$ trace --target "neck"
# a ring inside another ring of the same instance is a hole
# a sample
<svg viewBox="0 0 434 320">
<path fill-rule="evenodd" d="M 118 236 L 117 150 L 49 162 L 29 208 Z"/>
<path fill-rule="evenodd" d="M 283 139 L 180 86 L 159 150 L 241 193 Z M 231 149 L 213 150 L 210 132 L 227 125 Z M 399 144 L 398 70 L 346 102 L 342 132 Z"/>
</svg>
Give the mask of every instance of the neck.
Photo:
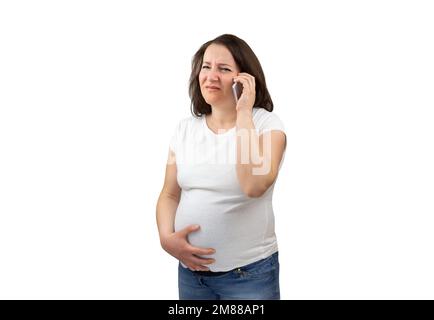
<svg viewBox="0 0 434 320">
<path fill-rule="evenodd" d="M 231 128 L 235 126 L 237 117 L 237 113 L 235 108 L 234 106 L 224 107 L 218 107 L 212 106 L 211 109 L 212 109 L 212 113 L 208 115 L 207 114 L 207 119 L 211 121 L 213 125 L 221 129 L 226 129 Z"/>
</svg>

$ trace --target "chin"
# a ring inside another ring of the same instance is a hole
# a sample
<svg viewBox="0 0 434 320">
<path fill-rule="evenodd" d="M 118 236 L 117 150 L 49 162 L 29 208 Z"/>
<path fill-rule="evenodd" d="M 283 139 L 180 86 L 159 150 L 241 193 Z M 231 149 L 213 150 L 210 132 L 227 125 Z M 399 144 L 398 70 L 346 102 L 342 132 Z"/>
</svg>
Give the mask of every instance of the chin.
<svg viewBox="0 0 434 320">
<path fill-rule="evenodd" d="M 219 99 L 217 99 L 210 97 L 205 96 L 204 99 L 205 100 L 207 104 L 211 105 L 216 103 Z"/>
</svg>

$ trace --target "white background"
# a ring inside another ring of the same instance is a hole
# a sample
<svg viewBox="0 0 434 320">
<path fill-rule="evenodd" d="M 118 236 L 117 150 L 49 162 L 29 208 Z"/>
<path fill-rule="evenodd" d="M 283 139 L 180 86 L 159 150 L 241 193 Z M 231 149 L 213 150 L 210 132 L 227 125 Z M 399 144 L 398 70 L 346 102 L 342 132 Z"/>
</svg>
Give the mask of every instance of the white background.
<svg viewBox="0 0 434 320">
<path fill-rule="evenodd" d="M 168 144 L 176 123 L 191 114 L 188 90 L 191 58 L 201 44 L 224 33 L 232 33 L 247 41 L 260 59 L 275 106 L 275 111 L 285 124 L 288 136 L 287 154 L 275 188 L 274 205 L 280 254 L 282 299 L 434 299 L 434 293 L 434 181 L 434 93 L 434 9 L 431 1 L 299 1 L 264 2 L 248 1 L 1 1 L 0 6 L 0 299 L 177 299 L 177 261 L 161 249 L 155 221 L 155 206 L 163 181 Z"/>
</svg>

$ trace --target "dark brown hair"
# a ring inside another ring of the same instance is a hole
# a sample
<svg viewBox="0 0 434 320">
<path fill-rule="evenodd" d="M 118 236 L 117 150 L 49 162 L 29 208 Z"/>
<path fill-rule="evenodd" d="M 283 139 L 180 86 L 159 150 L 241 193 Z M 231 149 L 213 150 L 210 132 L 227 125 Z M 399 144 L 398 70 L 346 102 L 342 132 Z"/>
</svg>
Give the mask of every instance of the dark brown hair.
<svg viewBox="0 0 434 320">
<path fill-rule="evenodd" d="M 210 44 L 217 44 L 225 46 L 231 53 L 240 71 L 245 72 L 251 75 L 255 78 L 255 83 L 256 95 L 255 102 L 253 107 L 266 109 L 268 111 L 272 112 L 273 108 L 273 103 L 267 88 L 264 74 L 258 58 L 253 51 L 245 41 L 231 34 L 224 34 L 203 44 L 195 54 L 192 59 L 192 70 L 189 82 L 189 94 L 191 101 L 191 110 L 192 114 L 198 117 L 212 112 L 211 107 L 204 99 L 201 92 L 199 82 L 199 75 L 202 66 L 204 53 Z"/>
</svg>

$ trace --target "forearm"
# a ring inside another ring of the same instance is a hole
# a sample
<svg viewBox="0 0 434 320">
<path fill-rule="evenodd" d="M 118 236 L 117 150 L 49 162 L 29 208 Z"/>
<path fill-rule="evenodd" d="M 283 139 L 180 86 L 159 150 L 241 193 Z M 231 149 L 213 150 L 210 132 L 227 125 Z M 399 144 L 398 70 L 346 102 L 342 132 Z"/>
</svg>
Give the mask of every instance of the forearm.
<svg viewBox="0 0 434 320">
<path fill-rule="evenodd" d="M 164 239 L 166 237 L 174 232 L 174 228 L 175 216 L 177 208 L 179 203 L 179 199 L 170 196 L 162 193 L 159 197 L 157 204 L 156 211 L 156 216 L 158 229 L 161 243 Z"/>
<path fill-rule="evenodd" d="M 261 169 L 267 159 L 264 159 L 262 147 L 255 129 L 251 111 L 244 110 L 237 113 L 237 121 L 236 125 L 237 129 L 237 162 L 236 166 L 237 176 L 242 189 L 247 195 L 255 195 L 260 194 L 266 190 L 266 183 L 264 175 L 260 174 Z"/>
</svg>

